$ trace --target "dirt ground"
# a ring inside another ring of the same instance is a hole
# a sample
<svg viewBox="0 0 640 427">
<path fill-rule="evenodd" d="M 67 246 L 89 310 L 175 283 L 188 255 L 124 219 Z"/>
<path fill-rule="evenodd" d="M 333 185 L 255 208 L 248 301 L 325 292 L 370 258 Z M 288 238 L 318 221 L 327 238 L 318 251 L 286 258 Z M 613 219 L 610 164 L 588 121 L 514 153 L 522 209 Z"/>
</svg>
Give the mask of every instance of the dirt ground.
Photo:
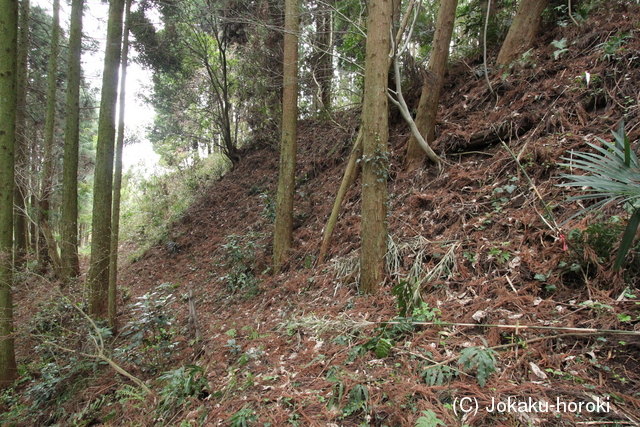
<svg viewBox="0 0 640 427">
<path fill-rule="evenodd" d="M 123 368 L 159 391 L 164 383 L 157 379 L 160 373 L 194 365 L 193 379 L 207 379 L 205 388 L 163 412 L 151 400 L 113 399 L 116 416 L 107 422 L 104 408 L 89 425 L 234 425 L 243 413 L 250 426 L 414 426 L 430 409 L 446 426 L 640 425 L 640 388 L 637 280 L 640 262 L 635 248 L 625 269 L 614 273 L 612 263 L 619 239 L 606 240 L 608 230 L 619 230 L 610 217 L 629 218 L 621 206 L 610 205 L 598 213 L 569 220 L 582 206 L 566 199 L 577 192 L 557 186 L 568 169 L 559 165 L 571 150 L 588 150 L 586 142 L 612 141 L 611 133 L 623 118 L 630 141 L 639 140 L 640 39 L 638 35 L 639 5 L 621 3 L 591 18 L 580 28 L 570 25 L 546 31 L 528 57 L 508 71 L 492 70 L 490 90 L 481 74 L 482 58 L 459 60 L 449 70 L 440 109 L 435 150 L 447 159 L 442 172 L 426 162 L 417 172 L 405 173 L 403 159 L 409 135 L 408 126 L 391 113 L 388 281 L 375 296 L 361 295 L 357 289 L 361 190 L 359 181 L 348 191 L 326 263 L 317 265 L 320 242 L 357 131 L 359 111 L 337 112 L 334 122 L 309 119 L 300 121 L 293 252 L 280 275 L 271 274 L 272 209 L 277 185 L 278 155 L 275 146 L 247 147 L 238 166 L 212 185 L 170 230 L 170 236 L 135 262 L 122 264 L 119 321 L 122 331 L 113 344 L 119 349 L 142 341 L 147 345 L 140 355 L 113 356 Z M 20 361 L 29 359 L 38 340 L 20 327 L 33 312 L 18 307 L 32 304 L 48 292 L 31 285 L 16 290 Z M 425 303 L 417 326 L 400 317 L 394 287 L 399 283 L 417 284 Z M 115 396 L 128 380 L 105 367 L 93 386 L 80 391 L 74 405 L 81 407 L 104 395 Z M 549 410 L 486 411 L 493 403 L 529 401 L 551 403 Z M 566 38 L 568 48 L 555 60 L 552 41 Z M 610 48 L 624 33 L 633 35 L 609 54 Z M 150 326 L 149 316 L 172 321 Z M 462 399 L 478 411 L 463 412 Z"/>
</svg>

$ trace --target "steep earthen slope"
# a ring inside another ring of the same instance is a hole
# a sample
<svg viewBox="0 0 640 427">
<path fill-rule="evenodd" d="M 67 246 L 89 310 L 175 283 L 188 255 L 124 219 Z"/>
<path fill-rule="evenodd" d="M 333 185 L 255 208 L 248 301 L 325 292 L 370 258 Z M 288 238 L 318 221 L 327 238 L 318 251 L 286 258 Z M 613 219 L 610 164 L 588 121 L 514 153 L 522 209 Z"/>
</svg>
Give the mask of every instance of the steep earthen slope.
<svg viewBox="0 0 640 427">
<path fill-rule="evenodd" d="M 637 287 L 638 252 L 632 251 L 626 271 L 612 272 L 609 254 L 615 251 L 620 226 L 609 220 L 612 216 L 628 217 L 620 207 L 611 206 L 600 213 L 559 226 L 581 208 L 574 202 L 565 202 L 568 192 L 558 187 L 561 158 L 573 149 L 583 150 L 599 136 L 607 140 L 622 118 L 632 142 L 638 139 L 639 40 L 637 36 L 638 6 L 619 2 L 578 28 L 561 26 L 544 34 L 528 57 L 509 71 L 494 71 L 491 93 L 480 71 L 481 58 L 453 63 L 445 88 L 435 146 L 448 160 L 442 173 L 427 165 L 415 173 L 404 173 L 401 160 L 409 136 L 406 124 L 392 119 L 389 219 L 390 244 L 388 284 L 375 296 L 359 295 L 356 283 L 359 241 L 360 183 L 348 192 L 327 264 L 315 265 L 321 238 L 357 128 L 358 111 L 336 113 L 336 124 L 309 119 L 300 123 L 293 252 L 281 275 L 269 274 L 272 232 L 271 212 L 277 178 L 277 152 L 274 147 L 248 148 L 237 168 L 220 179 L 172 227 L 167 241 L 151 249 L 140 261 L 124 266 L 121 275 L 125 293 L 120 318 L 124 332 L 117 346 L 131 345 L 134 326 L 144 324 L 140 302 L 167 297 L 154 310 L 172 319 L 170 351 L 162 353 L 152 346 L 138 356 L 118 359 L 126 369 L 159 389 L 166 383 L 156 380 L 160 372 L 195 364 L 203 369 L 208 389 L 164 413 L 121 400 L 113 425 L 164 424 L 229 425 L 233 415 L 244 414 L 257 425 L 414 426 L 424 410 L 432 410 L 447 425 L 574 425 L 597 422 L 640 423 L 640 372 L 637 368 L 640 342 L 635 334 L 598 333 L 593 330 L 637 330 L 638 312 L 632 290 Z M 413 325 L 398 317 L 399 307 L 391 289 L 413 274 L 422 279 L 428 271 L 435 274 L 420 287 L 425 303 L 415 318 L 442 323 Z M 510 398 L 573 403 L 607 401 L 607 412 L 563 410 L 491 413 L 481 409 Z M 472 398 L 481 410 L 464 414 L 453 410 L 460 398 Z M 94 394 L 122 387 L 109 373 Z M 555 60 L 553 41 L 565 38 L 568 48 Z M 461 364 L 460 354 L 471 355 L 475 347 L 479 356 Z M 149 338 L 161 335 L 154 328 L 139 329 Z M 501 144 L 501 139 L 518 158 L 519 165 Z M 633 35 L 610 52 L 625 34 Z M 495 360 L 482 348 L 493 347 Z"/>
</svg>

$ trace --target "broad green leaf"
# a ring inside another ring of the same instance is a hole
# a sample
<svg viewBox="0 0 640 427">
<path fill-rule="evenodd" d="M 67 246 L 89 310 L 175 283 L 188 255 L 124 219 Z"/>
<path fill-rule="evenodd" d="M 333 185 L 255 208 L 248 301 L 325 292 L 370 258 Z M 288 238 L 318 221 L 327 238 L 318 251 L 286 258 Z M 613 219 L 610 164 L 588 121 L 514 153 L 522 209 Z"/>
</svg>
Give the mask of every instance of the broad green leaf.
<svg viewBox="0 0 640 427">
<path fill-rule="evenodd" d="M 640 223 L 640 210 L 635 210 L 628 222 L 627 226 L 623 234 L 619 249 L 617 255 L 614 265 L 614 270 L 618 270 L 622 265 L 629 250 L 632 244 L 637 230 Z"/>
<path fill-rule="evenodd" d="M 417 420 L 416 427 L 436 427 L 440 425 L 447 425 L 443 421 L 438 418 L 434 411 L 430 410 L 422 411 L 423 416 Z"/>
</svg>

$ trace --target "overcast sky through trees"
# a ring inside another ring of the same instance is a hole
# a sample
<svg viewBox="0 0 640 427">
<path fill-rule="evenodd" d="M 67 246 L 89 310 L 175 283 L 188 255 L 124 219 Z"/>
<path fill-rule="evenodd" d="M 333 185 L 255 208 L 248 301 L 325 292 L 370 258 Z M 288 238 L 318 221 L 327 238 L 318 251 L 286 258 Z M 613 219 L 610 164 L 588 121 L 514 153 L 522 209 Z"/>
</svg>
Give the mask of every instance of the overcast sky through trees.
<svg viewBox="0 0 640 427">
<path fill-rule="evenodd" d="M 151 124 L 154 116 L 153 108 L 142 101 L 139 96 L 142 93 L 150 93 L 151 72 L 144 69 L 134 61 L 130 60 L 128 65 L 127 76 L 127 93 L 125 122 L 127 127 L 125 134 L 125 142 L 132 138 L 138 138 L 141 142 L 125 147 L 123 158 L 123 168 L 125 172 L 132 166 L 141 165 L 142 170 L 147 169 L 146 174 L 150 174 L 158 163 L 159 157 L 153 150 L 151 144 L 146 138 L 144 127 Z M 108 3 L 102 3 L 98 0 L 85 1 L 85 12 L 83 18 L 83 37 L 90 37 L 100 44 L 97 52 L 83 52 L 82 59 L 83 74 L 91 86 L 100 90 L 104 55 L 104 42 L 106 35 L 106 20 L 108 13 Z M 68 37 L 70 6 L 66 1 L 61 1 L 60 23 L 63 33 Z M 32 0 L 32 5 L 37 5 L 51 13 L 53 0 Z M 134 48 L 130 45 L 130 58 L 134 59 L 137 55 Z"/>
</svg>

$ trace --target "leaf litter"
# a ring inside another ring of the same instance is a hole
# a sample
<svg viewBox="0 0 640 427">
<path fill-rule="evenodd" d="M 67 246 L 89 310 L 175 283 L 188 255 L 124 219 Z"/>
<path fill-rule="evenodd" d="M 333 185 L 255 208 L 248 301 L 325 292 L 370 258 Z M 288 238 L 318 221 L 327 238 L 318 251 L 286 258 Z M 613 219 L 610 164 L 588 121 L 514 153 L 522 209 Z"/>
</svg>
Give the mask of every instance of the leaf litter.
<svg viewBox="0 0 640 427">
<path fill-rule="evenodd" d="M 358 125 L 358 110 L 335 115 L 340 127 L 310 118 L 300 122 L 293 250 L 281 275 L 270 275 L 272 223 L 256 208 L 264 205 L 263 193 L 275 198 L 278 153 L 274 145 L 247 148 L 239 165 L 209 188 L 170 230 L 181 251 L 172 255 L 160 244 L 135 263 L 122 266 L 121 279 L 133 302 L 165 283 L 174 284 L 176 295 L 192 290 L 202 337 L 197 343 L 190 331 L 187 298 L 166 300 L 167 309 L 174 313 L 178 336 L 162 371 L 195 364 L 205 371 L 209 394 L 194 398 L 175 413 L 169 424 L 227 425 L 242 415 L 257 425 L 412 426 L 431 413 L 447 425 L 493 426 L 520 425 L 640 424 L 640 383 L 637 297 L 625 295 L 638 286 L 637 276 L 616 273 L 595 249 L 569 237 L 588 231 L 591 224 L 625 212 L 618 206 L 607 206 L 601 213 L 573 221 L 554 231 L 544 222 L 544 208 L 516 162 L 494 136 L 500 134 L 533 182 L 559 225 L 583 207 L 577 202 L 564 202 L 575 190 L 558 187 L 561 158 L 571 150 L 583 150 L 598 136 L 609 140 L 609 133 L 624 116 L 631 141 L 639 140 L 638 104 L 620 108 L 640 87 L 639 61 L 630 57 L 613 64 L 604 59 L 600 46 L 612 31 L 637 31 L 638 5 L 626 4 L 590 19 L 582 28 L 560 27 L 541 36 L 530 62 L 516 65 L 509 74 L 490 76 L 499 96 L 498 102 L 472 68 L 481 63 L 481 58 L 453 63 L 445 85 L 434 147 L 451 162 L 441 174 L 428 165 L 413 174 L 403 171 L 403 155 L 409 135 L 406 125 L 391 115 L 389 218 L 391 276 L 376 296 L 362 296 L 357 288 L 360 222 L 360 181 L 347 194 L 326 265 L 314 265 L 326 223 Z M 606 398 L 611 410 L 605 413 L 550 412 L 454 413 L 453 404 L 462 397 L 472 397 L 481 409 L 512 397 L 519 400 L 587 402 Z M 255 241 L 253 273 L 257 284 L 251 295 L 230 291 L 223 279 L 229 272 L 219 250 L 227 237 L 252 234 Z M 415 277 L 427 310 L 438 309 L 437 322 L 412 325 L 400 318 L 392 287 L 406 277 Z M 33 296 L 26 287 L 16 291 L 19 360 L 30 357 L 32 340 L 23 327 L 34 312 L 21 306 L 48 295 Z M 119 404 L 119 415 L 107 425 L 153 425 L 153 413 L 131 402 Z M 120 388 L 122 380 L 106 372 L 71 407 Z M 604 330 L 628 330 L 629 335 L 527 329 L 525 325 Z M 158 373 L 131 362 L 127 367 L 148 384 L 157 386 Z M 552 41 L 564 38 L 577 46 L 555 59 Z M 389 345 L 387 357 L 380 357 L 367 345 L 377 337 Z M 121 301 L 120 324 L 135 321 L 132 304 Z M 628 52 L 640 52 L 640 39 L 627 40 Z M 632 313 L 633 318 L 624 322 L 618 314 Z M 637 253 L 630 260 L 637 269 Z M 501 329 L 490 325 L 516 326 Z M 438 375 L 426 373 L 440 368 Z"/>
</svg>

